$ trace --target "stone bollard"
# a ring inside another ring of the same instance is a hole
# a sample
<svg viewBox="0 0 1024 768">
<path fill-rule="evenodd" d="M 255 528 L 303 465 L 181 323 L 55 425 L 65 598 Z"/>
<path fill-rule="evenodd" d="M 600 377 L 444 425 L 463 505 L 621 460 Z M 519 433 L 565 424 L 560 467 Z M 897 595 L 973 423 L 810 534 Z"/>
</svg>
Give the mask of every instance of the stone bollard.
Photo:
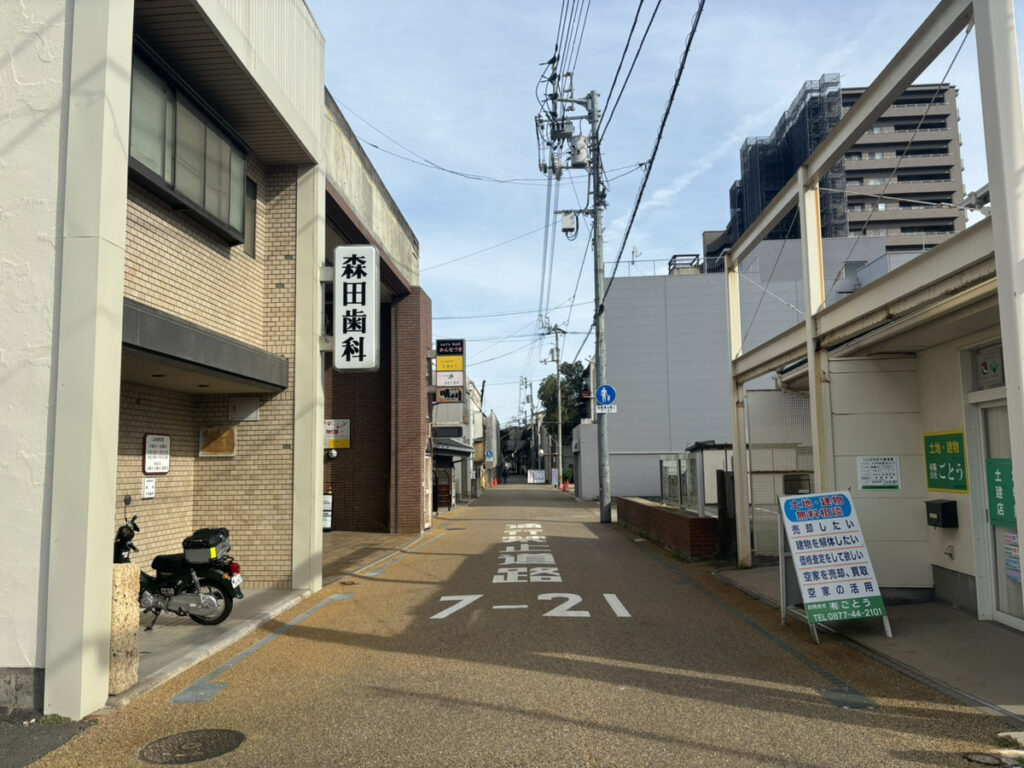
<svg viewBox="0 0 1024 768">
<path fill-rule="evenodd" d="M 129 563 L 113 565 L 113 582 L 110 645 L 109 678 L 109 694 L 116 695 L 129 689 L 138 682 L 139 660 L 139 634 L 140 618 L 138 601 L 140 577 L 140 566 Z"/>
</svg>

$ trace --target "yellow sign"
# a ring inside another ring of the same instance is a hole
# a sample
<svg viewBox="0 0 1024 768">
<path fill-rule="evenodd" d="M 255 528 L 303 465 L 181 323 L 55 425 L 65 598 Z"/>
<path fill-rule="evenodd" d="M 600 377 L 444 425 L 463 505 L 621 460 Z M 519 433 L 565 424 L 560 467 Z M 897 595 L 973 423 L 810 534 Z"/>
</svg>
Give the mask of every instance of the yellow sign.
<svg viewBox="0 0 1024 768">
<path fill-rule="evenodd" d="M 436 371 L 464 371 L 464 356 L 460 355 L 454 355 L 452 356 L 438 356 L 436 359 Z"/>
</svg>

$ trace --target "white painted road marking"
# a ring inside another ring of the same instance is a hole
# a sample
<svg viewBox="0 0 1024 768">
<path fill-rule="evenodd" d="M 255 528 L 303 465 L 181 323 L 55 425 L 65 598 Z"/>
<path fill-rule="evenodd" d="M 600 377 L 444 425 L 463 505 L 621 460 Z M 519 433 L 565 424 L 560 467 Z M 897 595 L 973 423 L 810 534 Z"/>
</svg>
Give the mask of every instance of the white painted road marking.
<svg viewBox="0 0 1024 768">
<path fill-rule="evenodd" d="M 480 594 L 476 595 L 450 596 L 439 598 L 443 602 L 457 601 L 456 604 L 430 617 L 432 619 L 440 619 L 445 618 L 482 597 L 483 595 Z"/>
<path fill-rule="evenodd" d="M 587 610 L 573 610 L 583 599 L 580 595 L 569 593 L 544 593 L 537 596 L 537 601 L 561 601 L 559 604 L 544 613 L 544 617 L 573 618 L 589 618 L 592 614 Z M 442 602 L 453 602 L 454 604 L 433 615 L 430 619 L 444 619 L 481 598 L 483 594 L 469 595 L 443 596 L 438 599 Z M 618 618 L 631 618 L 631 614 L 615 594 L 605 592 L 603 596 L 611 609 Z M 522 610 L 530 608 L 528 604 L 500 604 L 492 606 L 492 610 Z"/>
<path fill-rule="evenodd" d="M 603 595 L 617 617 L 624 618 L 629 618 L 632 616 L 615 594 L 607 593 Z"/>
</svg>

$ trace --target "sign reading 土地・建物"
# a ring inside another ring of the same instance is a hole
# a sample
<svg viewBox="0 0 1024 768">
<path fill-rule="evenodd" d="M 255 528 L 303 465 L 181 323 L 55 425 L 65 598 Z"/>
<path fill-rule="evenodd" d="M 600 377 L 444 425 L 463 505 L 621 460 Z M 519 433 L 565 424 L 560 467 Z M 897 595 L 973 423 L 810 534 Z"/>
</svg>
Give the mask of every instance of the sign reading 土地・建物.
<svg viewBox="0 0 1024 768">
<path fill-rule="evenodd" d="M 782 520 L 809 624 L 886 616 L 886 612 L 856 512 L 849 494 L 841 491 L 829 493 L 780 497 Z"/>
<path fill-rule="evenodd" d="M 334 253 L 334 368 L 339 370 L 373 372 L 379 368 L 379 327 L 380 303 L 379 258 L 376 248 L 369 246 L 338 246 Z"/>
<path fill-rule="evenodd" d="M 946 491 L 956 493 L 969 493 L 969 486 L 964 431 L 933 433 L 924 435 L 924 444 L 927 490 L 932 491 Z"/>
</svg>

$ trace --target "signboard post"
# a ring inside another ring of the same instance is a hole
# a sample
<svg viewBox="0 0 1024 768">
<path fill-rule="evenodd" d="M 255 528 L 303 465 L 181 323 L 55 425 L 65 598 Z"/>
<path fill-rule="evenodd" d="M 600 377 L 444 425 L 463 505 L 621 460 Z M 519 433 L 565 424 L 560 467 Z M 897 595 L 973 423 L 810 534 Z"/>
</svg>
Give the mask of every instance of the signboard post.
<svg viewBox="0 0 1024 768">
<path fill-rule="evenodd" d="M 878 617 L 882 619 L 887 637 L 892 637 L 891 628 L 853 502 L 848 492 L 837 492 L 780 497 L 780 592 L 780 601 L 783 624 L 790 606 L 786 590 L 787 559 L 791 559 L 812 637 L 818 642 L 816 623 Z"/>
</svg>

